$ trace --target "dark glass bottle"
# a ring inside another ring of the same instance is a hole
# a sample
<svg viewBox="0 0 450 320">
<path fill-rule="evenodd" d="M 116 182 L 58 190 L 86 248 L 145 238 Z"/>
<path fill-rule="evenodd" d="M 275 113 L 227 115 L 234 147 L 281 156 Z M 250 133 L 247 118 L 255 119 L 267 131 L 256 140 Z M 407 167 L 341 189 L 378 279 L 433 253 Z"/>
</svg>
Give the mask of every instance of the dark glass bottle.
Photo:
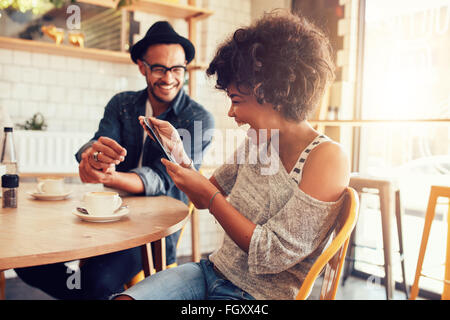
<svg viewBox="0 0 450 320">
<path fill-rule="evenodd" d="M 2 207 L 5 208 L 17 208 L 18 193 L 19 179 L 18 175 L 14 174 L 5 174 L 1 177 L 2 191 Z"/>
</svg>

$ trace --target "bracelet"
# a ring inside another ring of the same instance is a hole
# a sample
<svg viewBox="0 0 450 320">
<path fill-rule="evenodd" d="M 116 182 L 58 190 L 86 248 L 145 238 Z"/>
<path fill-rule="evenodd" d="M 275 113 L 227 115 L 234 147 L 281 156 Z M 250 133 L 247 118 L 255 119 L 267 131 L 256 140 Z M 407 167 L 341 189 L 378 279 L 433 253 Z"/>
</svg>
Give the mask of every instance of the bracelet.
<svg viewBox="0 0 450 320">
<path fill-rule="evenodd" d="M 217 191 L 211 198 L 209 204 L 208 210 L 210 211 L 212 203 L 217 194 L 221 193 L 219 192 L 221 191 Z"/>
</svg>

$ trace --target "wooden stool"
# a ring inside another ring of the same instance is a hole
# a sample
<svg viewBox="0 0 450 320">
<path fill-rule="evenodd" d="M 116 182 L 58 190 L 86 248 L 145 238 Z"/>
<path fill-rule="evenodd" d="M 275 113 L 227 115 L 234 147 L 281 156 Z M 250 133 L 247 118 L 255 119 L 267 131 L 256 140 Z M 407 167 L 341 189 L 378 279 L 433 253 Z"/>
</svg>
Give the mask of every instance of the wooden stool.
<svg viewBox="0 0 450 320">
<path fill-rule="evenodd" d="M 427 276 L 422 273 L 422 269 L 425 253 L 430 232 L 432 223 L 434 219 L 436 206 L 438 197 L 445 197 L 450 199 L 450 187 L 436 186 L 431 186 L 431 190 L 427 207 L 422 237 L 417 266 L 415 275 L 415 279 L 411 289 L 411 294 L 410 299 L 414 300 L 417 297 L 419 289 L 419 280 L 420 276 Z M 444 289 L 441 298 L 443 300 L 450 300 L 450 202 L 448 206 L 447 224 L 448 224 L 445 267 Z"/>
<path fill-rule="evenodd" d="M 385 279 L 386 299 L 392 299 L 394 290 L 394 281 L 392 273 L 392 258 L 391 235 L 391 219 L 395 212 L 399 245 L 399 250 L 403 279 L 404 291 L 407 299 L 408 297 L 408 288 L 406 282 L 402 226 L 402 213 L 403 209 L 401 205 L 400 192 L 397 186 L 391 180 L 359 175 L 352 175 L 349 186 L 353 188 L 359 193 L 360 197 L 366 188 L 373 189 L 377 189 L 380 201 L 380 207 L 383 241 Z M 350 244 L 349 257 L 346 259 L 352 263 L 347 263 L 344 275 L 343 284 L 349 275 L 354 266 L 354 249 L 356 245 L 355 239 L 356 227 L 353 232 Z"/>
</svg>

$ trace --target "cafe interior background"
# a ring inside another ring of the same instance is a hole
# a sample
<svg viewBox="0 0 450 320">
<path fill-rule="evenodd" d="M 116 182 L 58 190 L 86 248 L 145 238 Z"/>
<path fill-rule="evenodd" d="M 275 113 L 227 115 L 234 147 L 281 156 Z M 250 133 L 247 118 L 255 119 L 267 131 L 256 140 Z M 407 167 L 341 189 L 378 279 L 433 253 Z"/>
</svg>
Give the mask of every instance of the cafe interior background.
<svg viewBox="0 0 450 320">
<path fill-rule="evenodd" d="M 2 125 L 13 124 L 21 178 L 55 171 L 67 174 L 69 180 L 76 182 L 77 164 L 72 156 L 78 148 L 92 137 L 102 116 L 105 105 L 114 94 L 127 90 L 140 90 L 147 85 L 127 53 L 128 48 L 144 35 L 151 24 L 162 19 L 170 21 L 178 32 L 193 39 L 197 49 L 197 56 L 186 79 L 186 90 L 214 115 L 218 134 L 204 159 L 203 170 L 208 176 L 234 147 L 223 143 L 225 136 L 233 134 L 236 145 L 244 135 L 226 115 L 230 103 L 224 94 L 215 90 L 213 81 L 205 76 L 205 69 L 218 45 L 239 26 L 247 25 L 267 11 L 277 8 L 285 8 L 300 12 L 320 25 L 330 37 L 334 50 L 337 69 L 336 79 L 310 122 L 321 131 L 343 144 L 352 160 L 352 171 L 370 175 L 393 178 L 398 182 L 404 207 L 403 230 L 407 282 L 410 286 L 414 279 L 426 208 L 431 185 L 450 185 L 450 0 L 196 0 L 158 0 L 123 1 L 107 0 L 49 1 L 0 0 L 0 121 Z M 383 251 L 374 249 L 383 247 L 378 195 L 370 192 L 362 195 L 360 217 L 356 228 L 358 244 L 353 275 L 362 279 L 383 279 L 383 264 Z M 425 266 L 432 278 L 443 278 L 447 231 L 445 203 L 438 205 L 430 236 Z M 199 213 L 200 254 L 213 252 L 220 244 L 224 232 L 210 215 Z M 164 2 L 176 7 L 190 6 L 200 9 L 193 28 L 189 28 L 186 19 L 177 16 L 177 10 L 152 11 Z M 434 279 L 422 278 L 420 285 L 425 298 L 439 298 L 444 284 Z M 188 224 L 178 251 L 178 257 L 189 257 L 191 253 L 191 229 Z M 398 288 L 402 281 L 398 255 L 394 255 L 394 276 Z M 364 290 L 375 290 L 367 283 L 349 296 L 358 299 Z M 6 278 L 14 278 L 14 271 L 8 270 Z M 64 38 L 57 44 L 59 32 L 64 32 Z M 393 239 L 394 251 L 398 242 Z"/>
</svg>

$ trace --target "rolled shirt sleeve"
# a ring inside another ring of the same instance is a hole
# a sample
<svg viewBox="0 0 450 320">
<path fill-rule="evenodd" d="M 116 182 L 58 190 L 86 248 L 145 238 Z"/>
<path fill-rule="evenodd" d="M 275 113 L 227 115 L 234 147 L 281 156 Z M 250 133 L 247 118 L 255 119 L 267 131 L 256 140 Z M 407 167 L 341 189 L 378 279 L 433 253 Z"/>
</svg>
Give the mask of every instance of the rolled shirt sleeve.
<svg viewBox="0 0 450 320">
<path fill-rule="evenodd" d="M 163 180 L 160 174 L 156 173 L 156 171 L 149 167 L 142 167 L 140 168 L 136 168 L 129 171 L 138 175 L 142 181 L 144 185 L 144 192 L 146 196 L 153 196 L 162 195 L 166 194 L 168 189 L 166 186 L 168 182 Z"/>
</svg>

